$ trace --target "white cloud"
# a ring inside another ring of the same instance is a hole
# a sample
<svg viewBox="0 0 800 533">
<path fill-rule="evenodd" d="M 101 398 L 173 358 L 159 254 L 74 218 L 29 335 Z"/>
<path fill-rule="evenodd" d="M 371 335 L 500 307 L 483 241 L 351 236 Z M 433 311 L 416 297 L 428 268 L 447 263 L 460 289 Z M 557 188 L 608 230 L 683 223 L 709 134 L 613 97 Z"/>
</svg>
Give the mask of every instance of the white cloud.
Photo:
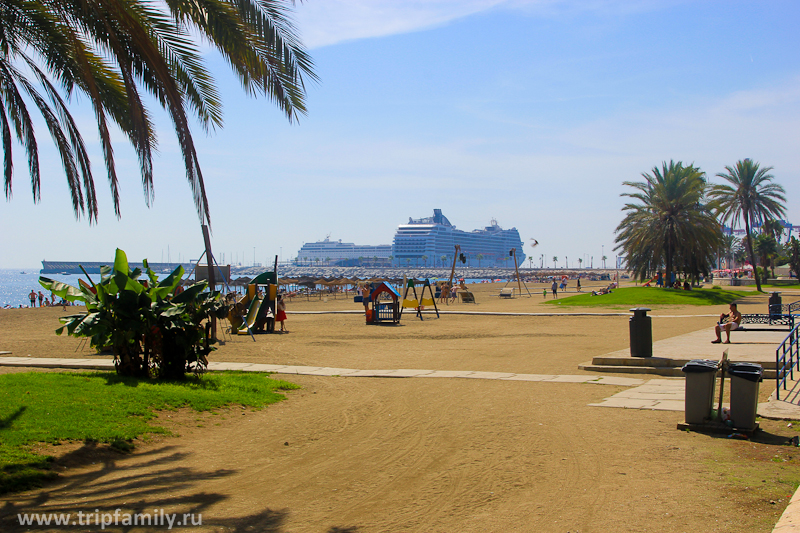
<svg viewBox="0 0 800 533">
<path fill-rule="evenodd" d="M 348 41 L 414 32 L 446 24 L 465 17 L 494 9 L 506 9 L 545 16 L 560 14 L 570 15 L 578 12 L 593 11 L 609 15 L 618 15 L 659 9 L 666 4 L 682 3 L 684 0 L 525 0 L 310 0 L 297 5 L 295 19 L 300 30 L 304 44 L 311 49 Z"/>
</svg>

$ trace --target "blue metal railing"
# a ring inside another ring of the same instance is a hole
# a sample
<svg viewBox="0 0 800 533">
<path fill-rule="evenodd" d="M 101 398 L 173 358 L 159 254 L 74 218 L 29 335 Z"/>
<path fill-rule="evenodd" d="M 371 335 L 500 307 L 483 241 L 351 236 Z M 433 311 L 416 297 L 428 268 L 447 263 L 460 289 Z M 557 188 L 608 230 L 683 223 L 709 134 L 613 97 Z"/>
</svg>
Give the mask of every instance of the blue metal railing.
<svg viewBox="0 0 800 533">
<path fill-rule="evenodd" d="M 794 327 L 785 340 L 781 343 L 776 351 L 776 378 L 777 382 L 776 389 L 776 399 L 780 400 L 780 393 L 781 387 L 786 391 L 786 385 L 787 377 L 794 381 L 794 369 L 796 365 L 800 374 L 800 325 Z"/>
</svg>

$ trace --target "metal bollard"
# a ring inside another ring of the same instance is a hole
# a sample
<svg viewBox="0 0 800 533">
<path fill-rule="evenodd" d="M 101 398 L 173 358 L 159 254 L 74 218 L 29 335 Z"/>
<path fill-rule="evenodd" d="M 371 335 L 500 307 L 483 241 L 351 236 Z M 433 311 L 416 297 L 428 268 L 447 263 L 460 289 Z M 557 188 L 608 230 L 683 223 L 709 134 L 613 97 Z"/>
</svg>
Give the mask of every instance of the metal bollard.
<svg viewBox="0 0 800 533">
<path fill-rule="evenodd" d="M 652 319 L 646 315 L 650 308 L 634 308 L 629 310 L 635 314 L 629 319 L 630 339 L 630 352 L 632 357 L 653 357 L 652 344 Z"/>
</svg>

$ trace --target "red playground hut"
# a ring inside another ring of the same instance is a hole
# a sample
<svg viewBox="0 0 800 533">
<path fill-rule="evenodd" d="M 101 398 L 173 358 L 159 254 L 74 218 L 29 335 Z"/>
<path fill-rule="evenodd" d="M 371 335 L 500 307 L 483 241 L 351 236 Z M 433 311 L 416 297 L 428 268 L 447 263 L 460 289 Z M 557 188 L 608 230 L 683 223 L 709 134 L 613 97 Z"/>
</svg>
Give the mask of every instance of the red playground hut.
<svg viewBox="0 0 800 533">
<path fill-rule="evenodd" d="M 399 293 L 392 287 L 384 282 L 382 282 L 372 287 L 374 287 L 370 295 L 370 299 L 372 303 L 371 313 L 368 313 L 367 319 L 367 323 L 372 325 L 387 323 L 398 324 L 400 321 Z"/>
</svg>

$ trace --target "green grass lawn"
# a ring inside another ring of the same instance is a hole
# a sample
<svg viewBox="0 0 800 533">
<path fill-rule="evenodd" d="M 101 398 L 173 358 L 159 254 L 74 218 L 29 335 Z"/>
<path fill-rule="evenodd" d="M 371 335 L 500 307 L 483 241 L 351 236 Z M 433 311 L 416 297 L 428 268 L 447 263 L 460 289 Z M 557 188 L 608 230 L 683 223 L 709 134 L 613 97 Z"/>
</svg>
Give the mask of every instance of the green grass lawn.
<svg viewBox="0 0 800 533">
<path fill-rule="evenodd" d="M 614 289 L 610 294 L 594 296 L 590 293 L 586 293 L 562 297 L 555 300 L 547 300 L 547 304 L 561 307 L 570 306 L 623 308 L 669 306 L 700 305 L 706 306 L 725 305 L 753 293 L 748 291 L 737 291 L 714 289 L 694 289 L 690 291 L 667 289 L 652 287 L 629 287 L 627 288 Z"/>
<path fill-rule="evenodd" d="M 274 391 L 300 388 L 291 383 L 271 379 L 265 374 L 231 372 L 207 374 L 200 378 L 189 377 L 184 381 L 154 381 L 123 377 L 107 372 L 91 373 L 24 373 L 0 375 L 0 493 L 23 490 L 41 485 L 44 480 L 57 477 L 49 468 L 52 458 L 34 454 L 29 446 L 37 442 L 84 441 L 106 442 L 123 451 L 132 449 L 131 439 L 149 433 L 168 433 L 165 429 L 151 424 L 155 411 L 188 407 L 197 411 L 206 411 L 234 404 L 259 409 L 286 397 Z"/>
</svg>

